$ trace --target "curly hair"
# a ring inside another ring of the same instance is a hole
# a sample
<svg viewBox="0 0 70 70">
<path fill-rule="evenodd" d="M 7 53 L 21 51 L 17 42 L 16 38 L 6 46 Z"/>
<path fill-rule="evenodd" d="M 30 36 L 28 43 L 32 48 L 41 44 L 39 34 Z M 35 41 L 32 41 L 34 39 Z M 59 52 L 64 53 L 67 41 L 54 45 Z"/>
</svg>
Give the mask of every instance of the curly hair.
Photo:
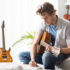
<svg viewBox="0 0 70 70">
<path fill-rule="evenodd" d="M 56 11 L 54 8 L 54 6 L 48 2 L 45 2 L 44 4 L 40 6 L 36 12 L 38 14 L 42 15 L 42 13 L 46 12 L 51 15 L 54 11 Z"/>
</svg>

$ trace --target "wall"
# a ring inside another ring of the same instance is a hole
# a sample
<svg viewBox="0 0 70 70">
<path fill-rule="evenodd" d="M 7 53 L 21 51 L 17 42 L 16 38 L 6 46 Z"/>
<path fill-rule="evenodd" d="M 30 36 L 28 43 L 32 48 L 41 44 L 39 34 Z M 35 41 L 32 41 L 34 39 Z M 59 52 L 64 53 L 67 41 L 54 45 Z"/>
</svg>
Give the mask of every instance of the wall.
<svg viewBox="0 0 70 70">
<path fill-rule="evenodd" d="M 66 1 L 70 3 L 70 0 L 68 0 Z"/>
<path fill-rule="evenodd" d="M 64 17 L 63 16 L 66 12 L 65 4 L 67 0 L 58 0 L 58 14 L 60 17 Z"/>
<path fill-rule="evenodd" d="M 63 18 L 64 14 L 68 14 L 67 13 L 66 5 L 64 5 L 68 2 L 70 5 L 70 0 L 58 0 L 58 15 Z M 70 11 L 69 12 L 70 14 Z"/>
</svg>

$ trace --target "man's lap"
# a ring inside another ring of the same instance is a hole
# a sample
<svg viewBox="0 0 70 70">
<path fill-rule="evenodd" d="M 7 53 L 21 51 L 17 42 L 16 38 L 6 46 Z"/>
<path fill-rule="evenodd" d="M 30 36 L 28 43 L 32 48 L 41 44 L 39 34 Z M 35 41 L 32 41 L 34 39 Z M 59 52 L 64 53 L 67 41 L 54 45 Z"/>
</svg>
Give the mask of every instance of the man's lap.
<svg viewBox="0 0 70 70">
<path fill-rule="evenodd" d="M 30 56 L 30 52 L 23 52 L 21 53 L 20 53 L 19 57 L 20 61 L 26 63 L 24 64 L 29 64 L 30 60 L 31 60 Z M 35 59 L 36 62 L 42 64 L 42 55 L 38 53 L 37 52 Z"/>
<path fill-rule="evenodd" d="M 29 63 L 31 59 L 30 56 L 30 52 L 23 52 L 21 53 L 20 53 L 19 57 L 20 61 L 25 63 L 26 60 L 27 64 L 26 62 L 27 65 Z M 65 59 L 66 57 L 67 59 L 67 56 L 63 54 L 60 54 L 57 58 L 57 63 L 59 63 Z M 42 64 L 42 55 L 38 53 L 36 55 L 35 61 L 36 59 L 36 62 Z"/>
</svg>

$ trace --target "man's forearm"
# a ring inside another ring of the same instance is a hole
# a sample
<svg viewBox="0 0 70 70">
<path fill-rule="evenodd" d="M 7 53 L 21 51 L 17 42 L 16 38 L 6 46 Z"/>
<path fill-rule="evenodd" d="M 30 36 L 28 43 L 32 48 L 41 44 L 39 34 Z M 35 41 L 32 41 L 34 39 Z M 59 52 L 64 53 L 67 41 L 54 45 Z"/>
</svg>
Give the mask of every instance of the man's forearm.
<svg viewBox="0 0 70 70">
<path fill-rule="evenodd" d="M 61 48 L 60 51 L 61 53 L 66 54 L 70 54 L 70 48 Z"/>
<path fill-rule="evenodd" d="M 35 57 L 37 50 L 37 49 L 36 45 L 33 45 L 31 51 L 31 60 L 35 61 Z"/>
</svg>

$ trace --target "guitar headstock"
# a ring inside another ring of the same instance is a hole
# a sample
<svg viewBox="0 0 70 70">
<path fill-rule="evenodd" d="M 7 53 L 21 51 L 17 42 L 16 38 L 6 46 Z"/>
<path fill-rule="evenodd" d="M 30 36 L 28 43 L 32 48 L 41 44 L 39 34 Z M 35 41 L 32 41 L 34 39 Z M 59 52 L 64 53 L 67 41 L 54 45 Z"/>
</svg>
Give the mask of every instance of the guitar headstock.
<svg viewBox="0 0 70 70">
<path fill-rule="evenodd" d="M 4 28 L 5 27 L 4 23 L 4 19 L 2 23 L 2 28 Z"/>
<path fill-rule="evenodd" d="M 66 5 L 66 9 L 68 9 L 69 11 L 70 5 Z"/>
<path fill-rule="evenodd" d="M 67 10 L 69 10 L 70 6 L 70 2 L 66 2 L 65 5 Z"/>
</svg>

